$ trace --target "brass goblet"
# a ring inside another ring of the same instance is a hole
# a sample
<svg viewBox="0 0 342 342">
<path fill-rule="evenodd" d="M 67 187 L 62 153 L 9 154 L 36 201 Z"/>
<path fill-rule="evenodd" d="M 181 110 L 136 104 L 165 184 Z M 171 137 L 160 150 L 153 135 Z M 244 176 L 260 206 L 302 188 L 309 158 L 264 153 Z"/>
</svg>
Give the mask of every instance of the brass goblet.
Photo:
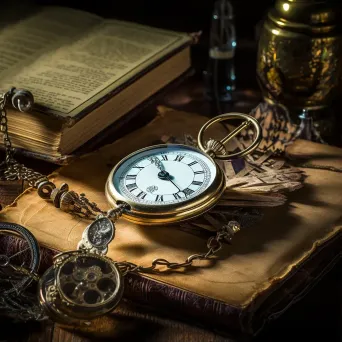
<svg viewBox="0 0 342 342">
<path fill-rule="evenodd" d="M 326 112 L 340 89 L 342 69 L 342 25 L 340 5 L 331 1 L 295 0 L 283 1 L 277 0 L 274 7 L 270 9 L 261 29 L 259 43 L 257 61 L 257 76 L 265 100 L 274 103 L 279 103 L 287 107 L 290 112 L 291 119 L 296 119 L 294 113 L 299 112 L 300 125 L 296 136 L 310 140 L 322 141 L 319 133 L 314 124 L 314 118 L 318 117 L 320 112 Z M 326 125 L 331 118 L 323 117 Z"/>
</svg>

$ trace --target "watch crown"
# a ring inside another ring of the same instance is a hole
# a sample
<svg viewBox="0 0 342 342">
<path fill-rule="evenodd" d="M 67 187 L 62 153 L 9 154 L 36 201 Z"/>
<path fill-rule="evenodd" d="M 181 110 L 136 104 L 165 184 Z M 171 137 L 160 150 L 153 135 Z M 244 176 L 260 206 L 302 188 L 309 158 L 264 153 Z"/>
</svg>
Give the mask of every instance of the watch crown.
<svg viewBox="0 0 342 342">
<path fill-rule="evenodd" d="M 205 153 L 207 153 L 209 156 L 214 157 L 218 154 L 221 154 L 226 155 L 227 153 L 225 146 L 219 141 L 210 138 L 207 142 L 206 144 L 206 148 Z"/>
</svg>

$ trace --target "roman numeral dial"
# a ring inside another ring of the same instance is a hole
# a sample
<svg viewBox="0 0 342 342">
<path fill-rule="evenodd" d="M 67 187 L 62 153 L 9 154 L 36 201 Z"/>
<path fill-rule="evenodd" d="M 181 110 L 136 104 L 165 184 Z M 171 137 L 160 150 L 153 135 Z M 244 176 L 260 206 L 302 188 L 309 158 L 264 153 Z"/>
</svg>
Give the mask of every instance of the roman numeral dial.
<svg viewBox="0 0 342 342">
<path fill-rule="evenodd" d="M 158 211 L 166 209 L 170 205 L 177 210 L 183 206 L 191 206 L 192 200 L 196 201 L 208 187 L 214 179 L 216 170 L 216 165 L 204 154 L 194 148 L 181 145 L 172 144 L 168 145 L 158 146 L 148 148 L 137 152 L 124 159 L 118 168 L 116 178 L 113 183 L 120 194 L 120 200 L 126 199 L 128 204 L 133 208 L 136 203 L 136 211 L 138 212 L 146 209 L 152 213 L 154 209 Z M 152 206 L 149 210 L 146 206 Z"/>
</svg>

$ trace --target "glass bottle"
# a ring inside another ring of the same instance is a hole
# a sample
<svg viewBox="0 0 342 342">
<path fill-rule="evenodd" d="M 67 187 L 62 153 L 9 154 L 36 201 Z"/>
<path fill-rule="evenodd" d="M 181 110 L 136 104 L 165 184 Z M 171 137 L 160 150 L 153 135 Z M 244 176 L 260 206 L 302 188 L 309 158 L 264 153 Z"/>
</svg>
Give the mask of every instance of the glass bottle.
<svg viewBox="0 0 342 342">
<path fill-rule="evenodd" d="M 212 17 L 210 37 L 209 48 L 209 59 L 207 67 L 204 72 L 205 92 L 207 97 L 211 100 L 215 100 L 219 102 L 232 102 L 232 93 L 235 89 L 235 78 L 234 60 L 236 45 L 236 34 L 234 22 L 233 8 L 230 2 L 226 0 L 219 0 L 215 2 Z"/>
</svg>

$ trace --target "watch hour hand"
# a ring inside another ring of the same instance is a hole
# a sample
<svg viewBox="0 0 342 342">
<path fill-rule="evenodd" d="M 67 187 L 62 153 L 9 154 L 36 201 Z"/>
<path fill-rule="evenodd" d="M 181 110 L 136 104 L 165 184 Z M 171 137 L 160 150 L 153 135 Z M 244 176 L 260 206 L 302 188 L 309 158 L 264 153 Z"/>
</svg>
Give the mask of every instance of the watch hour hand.
<svg viewBox="0 0 342 342">
<path fill-rule="evenodd" d="M 152 162 L 151 163 L 156 165 L 159 170 L 164 171 L 165 171 L 165 168 L 161 161 L 156 157 L 152 157 L 148 159 Z"/>
<path fill-rule="evenodd" d="M 148 159 L 150 159 L 151 163 L 155 164 L 160 171 L 157 176 L 161 179 L 170 181 L 180 192 L 182 190 L 174 183 L 172 179 L 173 177 L 166 171 L 164 166 L 160 160 L 156 157 L 152 157 Z"/>
</svg>

